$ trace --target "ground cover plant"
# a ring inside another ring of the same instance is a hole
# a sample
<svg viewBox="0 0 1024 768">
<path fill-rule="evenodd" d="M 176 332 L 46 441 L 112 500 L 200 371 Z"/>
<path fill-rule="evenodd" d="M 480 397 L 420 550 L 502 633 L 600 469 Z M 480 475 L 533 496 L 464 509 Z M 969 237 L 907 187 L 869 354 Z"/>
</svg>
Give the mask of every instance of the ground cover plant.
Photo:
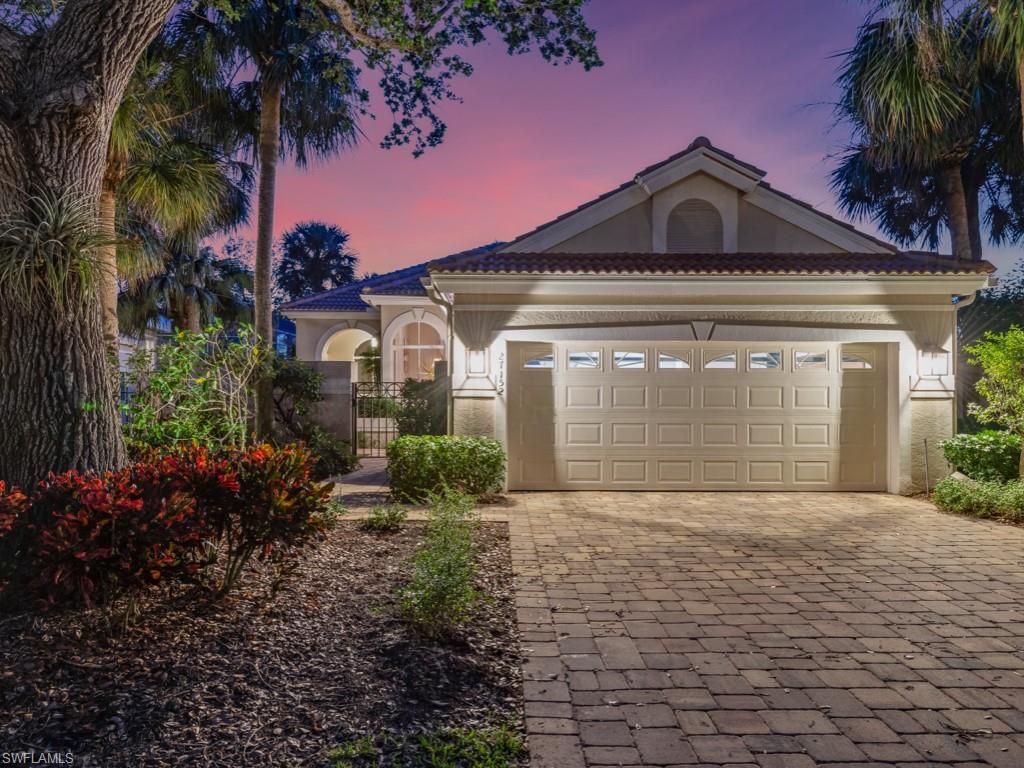
<svg viewBox="0 0 1024 768">
<path fill-rule="evenodd" d="M 391 533 L 399 530 L 408 517 L 408 511 L 400 505 L 391 505 L 373 507 L 364 519 L 359 523 L 362 530 L 379 533 Z"/>
<path fill-rule="evenodd" d="M 948 511 L 986 519 L 993 519 L 1017 524 L 1024 523 L 1024 483 L 1016 480 L 1005 483 L 997 481 L 980 481 L 947 477 L 940 481 L 936 486 L 933 493 L 933 501 L 941 509 Z"/>
<path fill-rule="evenodd" d="M 521 764 L 527 753 L 523 739 L 514 727 L 503 726 L 487 728 L 443 728 L 438 731 L 407 735 L 397 738 L 387 733 L 361 737 L 332 750 L 333 768 L 374 768 L 380 765 L 382 755 L 390 755 L 390 768 L 510 768 Z"/>
</svg>

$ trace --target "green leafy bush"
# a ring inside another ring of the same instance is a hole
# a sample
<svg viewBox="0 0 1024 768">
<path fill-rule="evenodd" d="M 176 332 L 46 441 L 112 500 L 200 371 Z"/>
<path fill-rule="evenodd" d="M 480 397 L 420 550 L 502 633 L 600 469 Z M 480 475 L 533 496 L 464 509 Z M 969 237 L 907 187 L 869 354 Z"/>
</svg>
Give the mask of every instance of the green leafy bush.
<svg viewBox="0 0 1024 768">
<path fill-rule="evenodd" d="M 347 474 L 359 467 L 358 457 L 353 453 L 348 444 L 320 427 L 315 425 L 310 428 L 302 439 L 312 454 L 314 461 L 312 472 L 314 478 L 323 480 L 333 476 Z"/>
<path fill-rule="evenodd" d="M 273 397 L 275 409 L 275 424 L 279 445 L 297 441 L 304 443 L 314 457 L 312 472 L 314 478 L 323 479 L 353 471 L 359 466 L 358 460 L 348 444 L 313 422 L 312 417 L 314 406 L 324 400 L 321 389 L 324 377 L 305 362 L 293 359 L 280 357 L 273 360 Z"/>
<path fill-rule="evenodd" d="M 444 435 L 447 427 L 447 381 L 421 381 L 413 379 L 408 379 L 404 382 L 402 396 L 396 415 L 396 426 L 400 435 Z"/>
<path fill-rule="evenodd" d="M 405 521 L 408 515 L 407 511 L 400 505 L 374 507 L 366 518 L 362 520 L 359 527 L 363 530 L 378 533 L 389 533 L 397 531 Z"/>
<path fill-rule="evenodd" d="M 0 482 L 0 597 L 17 605 L 36 599 L 45 606 L 63 604 L 98 605 L 126 595 L 131 599 L 149 584 L 191 580 L 223 558 L 219 587 L 223 593 L 231 589 L 252 558 L 278 562 L 319 535 L 326 528 L 330 485 L 313 482 L 308 451 L 296 445 L 278 449 L 262 444 L 243 451 L 211 451 L 203 446 L 185 445 L 167 449 L 144 449 L 142 460 L 122 469 L 103 473 L 71 471 L 49 477 L 29 496 Z"/>
<path fill-rule="evenodd" d="M 1024 483 L 1017 481 L 1006 483 L 991 481 L 959 480 L 951 476 L 940 481 L 934 489 L 933 500 L 940 509 L 981 518 L 998 519 L 1016 523 L 1024 522 Z"/>
<path fill-rule="evenodd" d="M 490 438 L 470 436 L 403 436 L 392 441 L 387 447 L 389 480 L 392 492 L 399 500 L 417 502 L 448 488 L 479 497 L 499 492 L 504 485 L 506 457 L 499 442 Z"/>
<path fill-rule="evenodd" d="M 1005 482 L 1017 478 L 1021 451 L 1021 439 L 1012 433 L 993 430 L 986 430 L 973 434 L 960 434 L 942 442 L 941 446 L 947 462 L 957 470 L 967 475 L 974 480 L 985 481 L 991 480 Z"/>
<path fill-rule="evenodd" d="M 245 448 L 253 414 L 252 407 L 255 383 L 267 372 L 268 359 L 251 326 L 240 326 L 234 339 L 229 339 L 219 321 L 201 333 L 177 332 L 172 344 L 158 346 L 154 360 L 151 351 L 140 349 L 132 358 L 128 382 L 135 393 L 125 408 L 127 419 L 124 429 L 126 440 L 134 446 L 162 447 L 192 443 L 212 448 Z"/>
<path fill-rule="evenodd" d="M 436 639 L 449 638 L 475 612 L 481 597 L 474 584 L 476 573 L 476 551 L 473 536 L 480 520 L 474 512 L 475 498 L 447 488 L 443 493 L 430 495 L 429 518 L 425 540 L 412 558 L 413 573 L 409 583 L 399 591 L 399 602 L 403 613 L 425 636 Z"/>
</svg>

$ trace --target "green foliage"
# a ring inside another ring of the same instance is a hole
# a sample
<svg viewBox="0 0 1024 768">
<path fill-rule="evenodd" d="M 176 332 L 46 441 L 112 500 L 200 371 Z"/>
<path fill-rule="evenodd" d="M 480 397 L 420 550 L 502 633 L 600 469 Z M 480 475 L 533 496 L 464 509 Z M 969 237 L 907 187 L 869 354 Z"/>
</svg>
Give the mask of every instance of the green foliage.
<svg viewBox="0 0 1024 768">
<path fill-rule="evenodd" d="M 361 418 L 394 418 L 398 415 L 400 408 L 399 403 L 393 399 L 388 397 L 375 397 L 360 398 L 358 402 L 358 412 L 357 416 Z"/>
<path fill-rule="evenodd" d="M 92 203 L 88 200 L 41 191 L 0 220 L 0 303 L 29 310 L 39 306 L 55 306 L 64 313 L 77 309 L 80 303 L 89 299 L 100 279 L 102 267 L 100 250 L 111 242 L 100 233 Z"/>
<path fill-rule="evenodd" d="M 389 478 L 392 492 L 399 500 L 418 502 L 447 488 L 478 496 L 483 496 L 499 492 L 504 484 L 506 457 L 499 442 L 490 438 L 471 436 L 403 436 L 392 441 L 387 447 Z"/>
<path fill-rule="evenodd" d="M 282 442 L 297 440 L 305 443 L 315 457 L 314 477 L 322 479 L 349 472 L 358 467 L 358 460 L 347 444 L 311 421 L 314 406 L 323 400 L 321 387 L 325 378 L 308 364 L 293 358 L 275 357 L 273 363 L 273 398 L 278 436 Z"/>
<path fill-rule="evenodd" d="M 463 623 L 475 613 L 481 597 L 474 584 L 476 574 L 474 534 L 480 520 L 474 512 L 475 498 L 457 491 L 447 489 L 429 496 L 429 514 L 426 537 L 412 559 L 413 572 L 409 583 L 398 592 L 401 611 L 420 632 L 431 639 L 446 639 L 452 637 Z"/>
<path fill-rule="evenodd" d="M 385 764 L 395 768 L 517 768 L 528 754 L 523 740 L 513 728 L 504 725 L 498 727 L 476 728 L 443 728 L 433 731 L 400 736 L 385 732 L 375 735 L 366 735 L 350 741 L 331 751 L 328 758 L 335 761 L 332 768 L 374 768 Z"/>
<path fill-rule="evenodd" d="M 1006 483 L 992 481 L 958 480 L 952 477 L 946 477 L 936 485 L 933 494 L 933 500 L 940 509 L 981 518 L 994 519 L 1016 523 L 1024 523 L 1024 483 L 1017 481 Z"/>
<path fill-rule="evenodd" d="M 377 533 L 389 533 L 398 531 L 407 518 L 408 514 L 406 509 L 399 505 L 373 507 L 367 517 L 361 521 L 360 526 L 361 530 Z"/>
<path fill-rule="evenodd" d="M 302 434 L 314 406 L 323 400 L 322 387 L 325 377 L 307 363 L 294 358 L 274 357 L 272 364 L 273 399 L 275 407 L 275 417 L 279 427 L 296 437 Z"/>
<path fill-rule="evenodd" d="M 167 450 L 147 449 L 139 462 L 113 472 L 52 474 L 30 497 L 0 482 L 0 589 L 4 598 L 22 601 L 35 597 L 45 605 L 107 603 L 120 596 L 132 597 L 149 584 L 195 579 L 222 557 L 220 591 L 229 592 L 253 558 L 279 562 L 321 534 L 333 514 L 328 503 L 331 486 L 315 483 L 309 473 L 310 455 L 300 447 L 275 448 L 264 444 L 242 451 L 212 452 L 203 447 L 183 446 Z"/>
<path fill-rule="evenodd" d="M 139 350 L 133 358 L 129 381 L 136 393 L 126 408 L 128 420 L 125 426 L 126 440 L 137 446 L 167 447 L 179 444 L 196 444 L 212 448 L 245 447 L 252 415 L 253 387 L 268 365 L 264 350 L 251 327 L 242 325 L 235 340 L 228 339 L 221 324 L 217 323 L 200 333 L 177 332 L 173 343 L 157 347 L 155 366 L 148 350 Z"/>
<path fill-rule="evenodd" d="M 317 221 L 310 221 L 297 224 L 282 236 L 279 249 L 280 253 L 274 268 L 274 274 L 279 301 L 286 302 L 345 285 L 354 281 L 358 257 L 348 246 L 349 234 L 336 226 Z"/>
<path fill-rule="evenodd" d="M 1021 438 L 1014 434 L 992 430 L 986 430 L 973 434 L 959 434 L 941 443 L 944 456 L 951 466 L 975 480 L 1004 482 L 1018 478 L 1021 450 Z"/>
<path fill-rule="evenodd" d="M 317 479 L 324 479 L 352 472 L 359 467 L 359 460 L 350 448 L 348 443 L 336 437 L 319 426 L 313 425 L 307 429 L 302 440 L 313 454 L 315 461 L 312 471 Z"/>
<path fill-rule="evenodd" d="M 426 380 L 407 379 L 403 386 L 402 398 L 399 403 L 396 415 L 396 425 L 400 435 L 444 435 L 447 430 L 447 382 Z"/>
<path fill-rule="evenodd" d="M 977 392 L 986 400 L 985 404 L 971 403 L 968 411 L 980 420 L 998 424 L 1017 435 L 1024 435 L 1024 331 L 1016 325 L 1002 333 L 986 332 L 982 340 L 966 347 L 969 363 L 982 366 L 983 375 L 976 385 Z"/>
<path fill-rule="evenodd" d="M 210 247 L 197 248 L 192 244 L 158 240 L 154 247 L 160 249 L 160 268 L 146 277 L 130 281 L 128 287 L 118 296 L 118 321 L 125 333 L 142 335 L 161 317 L 168 317 L 176 329 L 189 331 L 195 326 L 220 322 L 232 327 L 251 319 L 252 307 L 253 274 L 245 264 L 233 255 L 235 246 L 231 244 L 225 247 L 225 254 L 219 258 Z"/>
</svg>

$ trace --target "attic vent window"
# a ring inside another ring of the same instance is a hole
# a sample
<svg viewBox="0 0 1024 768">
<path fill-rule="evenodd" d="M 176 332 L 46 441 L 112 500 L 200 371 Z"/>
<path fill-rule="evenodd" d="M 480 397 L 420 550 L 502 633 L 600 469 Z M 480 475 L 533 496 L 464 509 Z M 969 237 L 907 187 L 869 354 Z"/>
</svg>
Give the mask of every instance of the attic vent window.
<svg viewBox="0 0 1024 768">
<path fill-rule="evenodd" d="M 676 206 L 668 216 L 666 244 L 668 253 L 723 253 L 723 225 L 721 216 L 715 206 L 705 200 L 689 199 Z"/>
</svg>

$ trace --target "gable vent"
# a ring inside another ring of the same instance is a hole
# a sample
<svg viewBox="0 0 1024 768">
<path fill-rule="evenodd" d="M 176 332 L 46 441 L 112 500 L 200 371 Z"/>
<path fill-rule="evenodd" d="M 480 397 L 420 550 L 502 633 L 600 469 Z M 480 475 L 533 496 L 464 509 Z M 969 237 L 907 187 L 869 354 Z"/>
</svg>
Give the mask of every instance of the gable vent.
<svg viewBox="0 0 1024 768">
<path fill-rule="evenodd" d="M 667 225 L 667 253 L 723 253 L 723 223 L 718 210 L 708 201 L 697 199 L 689 199 L 676 206 L 669 215 Z"/>
</svg>

